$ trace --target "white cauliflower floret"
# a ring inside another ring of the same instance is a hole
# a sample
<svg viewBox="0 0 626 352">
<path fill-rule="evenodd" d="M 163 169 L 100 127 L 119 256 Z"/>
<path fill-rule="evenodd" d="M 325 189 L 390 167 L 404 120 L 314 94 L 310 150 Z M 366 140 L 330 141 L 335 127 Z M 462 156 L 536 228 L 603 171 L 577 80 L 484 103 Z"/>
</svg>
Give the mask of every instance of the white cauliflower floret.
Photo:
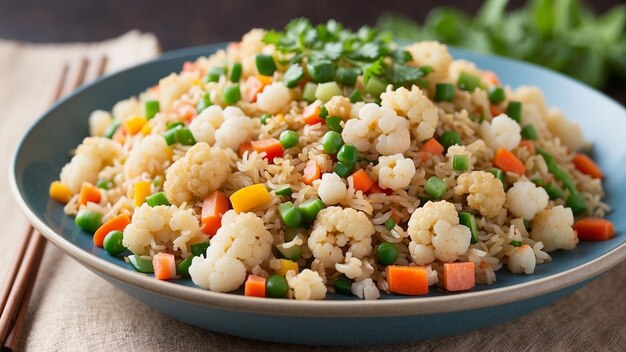
<svg viewBox="0 0 626 352">
<path fill-rule="evenodd" d="M 518 273 L 533 274 L 536 264 L 536 258 L 533 249 L 529 245 L 525 244 L 515 250 L 513 253 L 508 256 L 508 260 L 507 265 L 509 270 L 513 273 Z"/>
<path fill-rule="evenodd" d="M 105 111 L 101 110 L 96 110 L 91 113 L 89 119 L 90 136 L 104 136 L 107 129 L 113 120 L 111 114 Z"/>
<path fill-rule="evenodd" d="M 447 77 L 449 67 L 452 62 L 452 57 L 448 51 L 447 46 L 435 41 L 422 41 L 406 47 L 404 49 L 411 54 L 412 59 L 409 63 L 417 67 L 428 66 L 432 68 L 433 72 L 429 73 L 425 78 L 430 82 L 441 81 Z"/>
<path fill-rule="evenodd" d="M 501 148 L 511 150 L 517 146 L 518 146 L 521 140 L 521 128 L 517 122 L 509 117 L 505 114 L 501 114 L 495 117 L 494 117 L 491 123 L 484 121 L 482 122 L 480 131 L 482 137 L 490 148 L 494 150 Z"/>
<path fill-rule="evenodd" d="M 63 167 L 60 174 L 60 181 L 69 188 L 74 193 L 78 193 L 83 183 L 86 182 L 94 184 L 98 181 L 98 174 L 104 167 L 112 164 L 114 160 L 123 156 L 125 152 L 119 144 L 107 138 L 101 137 L 86 137 L 78 147 L 75 154 L 67 165 Z"/>
<path fill-rule="evenodd" d="M 211 240 L 211 244 L 206 251 L 206 256 L 195 257 L 189 269 L 189 273 L 194 283 L 202 288 L 220 292 L 228 292 L 236 289 L 244 283 L 247 272 L 266 261 L 270 258 L 273 240 L 271 233 L 265 228 L 263 220 L 253 213 L 242 213 L 238 214 L 231 210 L 223 215 L 222 225 L 215 235 Z"/>
<path fill-rule="evenodd" d="M 458 256 L 467 253 L 471 240 L 471 234 L 469 228 L 463 225 L 459 225 L 459 218 L 454 204 L 444 201 L 435 202 L 429 201 L 422 208 L 418 208 L 410 217 L 407 231 L 410 235 L 411 241 L 409 245 L 409 250 L 412 259 L 416 264 L 421 265 L 429 264 L 436 259 L 447 262 L 452 262 L 458 259 Z"/>
<path fill-rule="evenodd" d="M 160 80 L 158 85 L 159 99 L 159 103 L 161 111 L 168 111 L 172 106 L 173 102 L 189 90 L 193 82 L 193 77 L 190 75 L 180 75 L 173 73 L 168 76 Z"/>
<path fill-rule="evenodd" d="M 383 155 L 402 153 L 410 147 L 410 134 L 408 131 L 408 124 L 404 118 L 400 117 L 391 109 L 379 106 L 373 103 L 368 103 L 359 109 L 358 114 L 358 118 L 354 118 L 347 121 L 342 132 L 342 137 L 346 143 L 355 146 L 360 152 L 377 152 Z"/>
<path fill-rule="evenodd" d="M 337 174 L 333 173 L 324 173 L 322 177 L 318 190 L 318 194 L 321 200 L 327 205 L 333 205 L 338 203 L 347 196 L 347 186 Z"/>
<path fill-rule="evenodd" d="M 118 102 L 113 106 L 112 110 L 112 114 L 115 119 L 119 121 L 123 121 L 134 116 L 141 116 L 142 112 L 141 107 L 138 100 L 134 97 L 128 99 L 122 100 Z"/>
<path fill-rule="evenodd" d="M 260 109 L 271 114 L 275 114 L 286 109 L 291 101 L 292 100 L 290 90 L 281 82 L 275 82 L 264 88 L 262 92 L 257 95 L 257 103 Z"/>
<path fill-rule="evenodd" d="M 286 277 L 289 286 L 293 291 L 294 298 L 297 300 L 313 300 L 322 299 L 326 296 L 327 289 L 323 281 L 318 272 L 306 269 L 296 275 L 295 272 L 291 271 L 287 273 Z"/>
<path fill-rule="evenodd" d="M 205 143 L 201 142 L 196 144 L 187 151 L 185 156 L 176 161 L 172 166 L 167 169 L 164 186 L 164 190 L 167 196 L 168 200 L 174 204 L 181 204 L 184 202 L 190 202 L 195 197 L 202 198 L 212 191 L 220 188 L 230 174 L 229 158 L 226 152 L 218 147 L 212 147 Z"/>
<path fill-rule="evenodd" d="M 538 213 L 547 207 L 550 198 L 544 188 L 536 186 L 533 182 L 527 181 L 517 181 L 507 192 L 505 206 L 513 215 L 528 220 L 532 220 L 535 216 Z"/>
<path fill-rule="evenodd" d="M 170 148 L 163 137 L 156 135 L 148 135 L 132 148 L 124 165 L 124 172 L 127 179 L 131 179 L 141 175 L 142 173 L 147 172 L 153 177 L 162 174 L 172 158 L 172 152 Z"/>
<path fill-rule="evenodd" d="M 559 249 L 574 249 L 578 241 L 576 233 L 572 227 L 574 220 L 573 214 L 571 209 L 559 205 L 550 209 L 546 209 L 542 211 L 533 219 L 531 228 L 530 237 L 536 241 L 541 241 L 544 245 L 544 251 L 549 252 Z"/>
<path fill-rule="evenodd" d="M 415 164 L 411 158 L 404 158 L 402 154 L 397 154 L 389 156 L 380 156 L 378 159 L 378 163 L 372 171 L 378 174 L 379 184 L 382 188 L 396 190 L 404 188 L 408 186 L 416 172 Z"/>
<path fill-rule="evenodd" d="M 200 224 L 192 209 L 179 208 L 174 205 L 168 206 L 160 206 L 150 207 L 146 202 L 143 205 L 135 209 L 133 214 L 131 223 L 124 229 L 123 245 L 135 254 L 140 255 L 150 254 L 150 250 L 154 244 L 161 246 L 165 249 L 171 249 L 175 251 L 181 251 L 184 258 L 190 255 L 189 245 L 201 242 L 206 242 L 206 237 L 200 230 Z"/>
<path fill-rule="evenodd" d="M 511 100 L 521 102 L 523 107 L 526 106 L 533 106 L 537 108 L 541 114 L 545 114 L 547 112 L 547 108 L 544 95 L 540 89 L 536 87 L 530 86 L 521 86 L 515 90 L 512 95 Z"/>
<path fill-rule="evenodd" d="M 496 216 L 502 208 L 506 199 L 506 195 L 503 188 L 503 184 L 491 173 L 484 171 L 474 171 L 460 175 L 457 179 L 457 185 L 454 190 L 456 195 L 469 194 L 467 198 L 468 205 L 473 209 L 478 210 L 483 216 L 490 217 Z"/>
<path fill-rule="evenodd" d="M 338 116 L 344 119 L 350 118 L 352 109 L 352 105 L 350 99 L 346 97 L 342 96 L 333 96 L 325 105 L 329 116 Z"/>
<path fill-rule="evenodd" d="M 551 109 L 548 113 L 546 117 L 548 128 L 551 132 L 561 140 L 561 142 L 571 150 L 579 150 L 584 148 L 589 144 L 585 140 L 580 126 L 577 122 L 567 119 L 563 116 L 562 112 L 557 109 Z"/>
<path fill-rule="evenodd" d="M 418 141 L 423 141 L 429 139 L 434 135 L 438 120 L 438 115 L 437 108 L 422 91 L 420 88 L 414 85 L 410 91 L 403 87 L 394 90 L 388 90 L 380 96 L 382 100 L 381 105 L 394 110 L 401 116 L 407 117 L 410 123 L 413 134 Z"/>
<path fill-rule="evenodd" d="M 223 111 L 224 121 L 215 133 L 216 145 L 222 148 L 229 148 L 235 151 L 237 151 L 242 144 L 247 141 L 250 140 L 254 132 L 254 124 L 252 119 L 244 115 L 243 111 L 235 107 L 228 107 Z"/>
<path fill-rule="evenodd" d="M 198 142 L 204 142 L 212 146 L 215 142 L 215 132 L 220 127 L 224 120 L 222 108 L 218 105 L 212 105 L 205 109 L 193 119 L 189 126 L 194 138 Z"/>
<path fill-rule="evenodd" d="M 343 208 L 335 206 L 323 209 L 319 212 L 308 240 L 308 245 L 314 257 L 318 259 L 326 268 L 330 268 L 344 260 L 343 248 L 351 253 L 354 258 L 362 258 L 371 252 L 371 237 L 374 233 L 374 226 L 364 213 L 351 208 Z"/>
<path fill-rule="evenodd" d="M 471 151 L 465 146 L 457 145 L 453 145 L 448 148 L 446 155 L 449 161 L 450 166 L 452 169 L 453 165 L 454 158 L 456 155 L 463 156 L 467 156 L 468 162 L 468 166 L 467 171 L 473 170 L 473 160 Z"/>
<path fill-rule="evenodd" d="M 380 298 L 380 292 L 376 285 L 371 278 L 366 278 L 365 280 L 359 281 L 354 282 L 351 286 L 351 292 L 356 296 L 362 299 L 369 300 L 374 300 Z"/>
<path fill-rule="evenodd" d="M 356 279 L 358 281 L 370 277 L 375 270 L 373 266 L 368 262 L 366 258 L 359 259 L 352 257 L 350 251 L 346 255 L 345 262 L 335 264 L 335 269 L 339 272 L 345 274 L 348 278 L 352 279 Z"/>
</svg>

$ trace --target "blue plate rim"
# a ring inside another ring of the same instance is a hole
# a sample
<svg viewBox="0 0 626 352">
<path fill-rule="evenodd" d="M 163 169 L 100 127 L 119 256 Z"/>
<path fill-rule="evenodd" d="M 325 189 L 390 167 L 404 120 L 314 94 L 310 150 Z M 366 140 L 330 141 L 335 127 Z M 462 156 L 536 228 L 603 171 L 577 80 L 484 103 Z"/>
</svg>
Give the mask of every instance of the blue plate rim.
<svg viewBox="0 0 626 352">
<path fill-rule="evenodd" d="M 406 316 L 427 314 L 446 313 L 506 304 L 532 298 L 553 292 L 582 282 L 602 273 L 626 259 L 626 242 L 610 251 L 590 261 L 572 268 L 546 277 L 504 287 L 480 291 L 433 297 L 410 297 L 394 300 L 376 300 L 372 301 L 360 300 L 340 300 L 305 301 L 262 299 L 231 294 L 214 292 L 194 287 L 189 287 L 166 281 L 157 280 L 150 276 L 132 271 L 109 262 L 82 250 L 55 232 L 36 216 L 20 193 L 16 178 L 17 158 L 26 138 L 47 115 L 73 96 L 107 78 L 121 75 L 140 66 L 181 56 L 200 55 L 214 49 L 224 47 L 224 42 L 180 49 L 164 53 L 157 58 L 102 77 L 59 100 L 43 113 L 27 130 L 14 150 L 9 167 L 9 177 L 10 187 L 19 207 L 36 230 L 62 251 L 81 264 L 100 275 L 104 275 L 132 286 L 172 298 L 221 309 L 251 313 L 287 316 L 334 317 Z M 457 53 L 466 53 L 508 62 L 557 75 L 575 85 L 583 86 L 587 91 L 601 96 L 624 110 L 623 106 L 611 98 L 600 92 L 560 73 L 527 62 L 450 47 Z"/>
</svg>

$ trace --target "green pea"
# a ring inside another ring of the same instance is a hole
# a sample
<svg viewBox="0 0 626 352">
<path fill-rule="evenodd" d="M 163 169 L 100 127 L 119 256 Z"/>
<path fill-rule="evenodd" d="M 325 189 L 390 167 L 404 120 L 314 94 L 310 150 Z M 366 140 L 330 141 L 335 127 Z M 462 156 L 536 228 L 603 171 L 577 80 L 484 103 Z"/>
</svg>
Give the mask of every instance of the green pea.
<svg viewBox="0 0 626 352">
<path fill-rule="evenodd" d="M 337 293 L 339 293 L 345 295 L 352 295 L 351 288 L 353 281 L 344 276 L 338 276 L 333 283 L 333 287 Z"/>
<path fill-rule="evenodd" d="M 522 114 L 522 103 L 520 102 L 514 101 L 510 101 L 508 106 L 506 112 L 507 115 L 511 118 L 519 123 L 521 122 Z"/>
<path fill-rule="evenodd" d="M 255 62 L 256 64 L 257 70 L 261 75 L 270 76 L 276 71 L 276 65 L 274 59 L 272 55 L 264 54 L 257 54 L 255 58 Z"/>
<path fill-rule="evenodd" d="M 280 216 L 286 226 L 293 228 L 299 226 L 302 220 L 302 214 L 301 210 L 297 207 L 290 201 L 278 205 L 280 206 L 278 207 Z"/>
<path fill-rule="evenodd" d="M 454 85 L 447 83 L 439 83 L 436 85 L 435 96 L 435 100 L 438 101 L 445 101 L 449 102 L 453 100 L 455 95 L 455 90 Z"/>
<path fill-rule="evenodd" d="M 190 277 L 189 272 L 189 268 L 191 264 L 194 257 L 195 256 L 189 256 L 178 264 L 176 267 L 176 271 L 178 275 L 185 277 Z"/>
<path fill-rule="evenodd" d="M 240 99 L 241 101 L 241 93 L 239 84 L 234 84 L 229 86 L 228 86 L 223 89 L 223 97 L 224 103 L 229 104 L 227 105 L 232 105 L 236 104 Z"/>
<path fill-rule="evenodd" d="M 321 138 L 321 143 L 325 151 L 330 154 L 335 154 L 339 151 L 343 144 L 343 140 L 341 136 L 338 132 L 333 131 L 329 131 Z"/>
<path fill-rule="evenodd" d="M 269 122 L 267 121 L 273 116 L 269 115 L 271 114 L 265 113 L 261 115 L 260 120 L 261 124 L 265 125 Z"/>
<path fill-rule="evenodd" d="M 337 159 L 342 163 L 349 166 L 353 166 L 357 163 L 358 159 L 358 150 L 353 145 L 344 144 L 339 150 L 337 154 Z"/>
<path fill-rule="evenodd" d="M 279 136 L 279 140 L 285 149 L 288 149 L 296 146 L 299 142 L 299 135 L 297 132 L 290 130 L 284 130 Z"/>
<path fill-rule="evenodd" d="M 120 254 L 125 251 L 125 247 L 122 245 L 123 235 L 122 231 L 115 230 L 108 233 L 105 237 L 103 241 L 103 247 L 107 253 L 111 255 L 116 256 Z"/>
<path fill-rule="evenodd" d="M 520 133 L 522 138 L 528 140 L 537 140 L 538 138 L 537 132 L 532 124 L 527 124 L 522 128 Z"/>
<path fill-rule="evenodd" d="M 443 133 L 440 138 L 440 141 L 443 147 L 447 150 L 450 146 L 457 145 L 461 145 L 461 137 L 456 131 L 450 130 Z"/>
<path fill-rule="evenodd" d="M 194 244 L 190 246 L 193 256 L 198 256 L 203 255 L 207 252 L 206 251 L 210 244 L 209 242 L 202 242 Z"/>
<path fill-rule="evenodd" d="M 78 213 L 75 219 L 75 223 L 78 227 L 82 229 L 90 232 L 94 232 L 100 227 L 101 223 L 102 214 L 88 209 L 83 207 Z"/>
<path fill-rule="evenodd" d="M 394 227 L 395 229 L 396 224 L 395 220 L 391 217 L 384 222 L 386 228 L 391 231 Z"/>
<path fill-rule="evenodd" d="M 101 179 L 96 183 L 96 187 L 101 189 L 108 190 L 111 186 L 111 181 L 105 179 Z"/>
<path fill-rule="evenodd" d="M 522 244 L 522 242 L 515 240 L 514 240 L 510 242 L 510 245 L 517 247 L 520 247 Z"/>
<path fill-rule="evenodd" d="M 457 84 L 460 89 L 463 90 L 471 92 L 475 90 L 476 88 L 480 86 L 481 80 L 480 82 L 480 77 L 477 76 L 466 72 L 461 72 L 458 79 Z"/>
<path fill-rule="evenodd" d="M 343 120 L 341 117 L 337 116 L 331 116 L 326 118 L 326 124 L 328 129 L 335 132 L 340 133 L 343 131 L 343 126 L 342 128 L 341 123 Z"/>
<path fill-rule="evenodd" d="M 376 255 L 379 262 L 383 265 L 391 265 L 395 263 L 398 258 L 398 250 L 394 244 L 387 242 L 382 242 L 377 246 Z"/>
<path fill-rule="evenodd" d="M 504 89 L 500 87 L 493 87 L 489 89 L 488 94 L 489 99 L 491 103 L 496 104 L 497 104 L 505 100 L 506 97 Z"/>
<path fill-rule="evenodd" d="M 299 209 L 301 210 L 304 220 L 311 222 L 315 220 L 319 211 L 325 208 L 325 204 L 321 200 L 316 198 L 317 199 L 310 199 L 300 204 Z"/>
<path fill-rule="evenodd" d="M 287 281 L 284 276 L 278 275 L 272 275 L 267 278 L 266 283 L 266 296 L 272 298 L 286 298 L 289 288 Z"/>
<path fill-rule="evenodd" d="M 354 165 L 347 165 L 340 162 L 337 162 L 334 168 L 334 173 L 343 178 L 346 178 L 351 175 L 354 168 Z"/>
</svg>

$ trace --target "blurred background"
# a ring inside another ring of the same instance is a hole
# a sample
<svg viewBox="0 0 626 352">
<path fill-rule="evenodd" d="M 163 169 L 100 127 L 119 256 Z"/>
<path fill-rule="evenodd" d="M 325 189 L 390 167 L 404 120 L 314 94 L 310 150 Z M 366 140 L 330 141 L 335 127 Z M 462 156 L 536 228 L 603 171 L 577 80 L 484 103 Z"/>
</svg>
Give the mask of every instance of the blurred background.
<svg viewBox="0 0 626 352">
<path fill-rule="evenodd" d="M 348 1 L 328 0 L 303 1 L 297 0 L 258 1 L 244 0 L 213 1 L 167 0 L 138 1 L 124 0 L 96 0 L 88 1 L 66 0 L 0 0 L 0 39 L 37 42 L 97 41 L 115 37 L 133 29 L 155 33 L 164 51 L 207 43 L 236 40 L 252 27 L 281 28 L 292 18 L 304 16 L 317 23 L 333 18 L 352 28 L 379 24 L 394 31 L 397 36 L 409 39 L 434 38 L 455 45 L 531 61 L 559 70 L 604 90 L 622 103 L 626 103 L 626 41 L 624 33 L 625 10 L 623 0 L 529 0 L 495 1 L 441 0 L 436 2 L 408 0 L 385 1 L 375 0 Z M 385 17 L 380 16 L 386 13 L 401 14 L 405 19 Z M 453 7 L 459 11 L 444 9 L 440 7 Z"/>
</svg>

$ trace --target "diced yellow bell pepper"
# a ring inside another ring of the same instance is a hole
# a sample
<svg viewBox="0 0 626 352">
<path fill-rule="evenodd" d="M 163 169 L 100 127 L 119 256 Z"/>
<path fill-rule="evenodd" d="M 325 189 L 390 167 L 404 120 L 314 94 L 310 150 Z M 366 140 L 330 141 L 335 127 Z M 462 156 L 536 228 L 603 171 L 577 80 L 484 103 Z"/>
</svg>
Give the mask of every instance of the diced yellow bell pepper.
<svg viewBox="0 0 626 352">
<path fill-rule="evenodd" d="M 270 76 L 258 75 L 258 77 L 257 77 L 260 82 L 264 84 L 262 85 L 268 85 L 272 83 L 272 77 Z"/>
<path fill-rule="evenodd" d="M 59 181 L 55 181 L 50 184 L 49 191 L 49 197 L 63 204 L 67 204 L 73 195 L 70 189 Z"/>
<path fill-rule="evenodd" d="M 141 131 L 144 126 L 146 125 L 147 121 L 146 119 L 140 116 L 136 116 L 130 118 L 123 123 L 124 125 L 125 131 L 131 135 L 134 135 Z"/>
<path fill-rule="evenodd" d="M 134 202 L 135 206 L 139 206 L 143 204 L 145 202 L 145 198 L 151 194 L 151 183 L 148 181 L 139 181 L 134 184 Z"/>
<path fill-rule="evenodd" d="M 145 136 L 149 135 L 151 133 L 151 129 L 150 125 L 146 123 L 142 128 L 141 131 L 142 135 Z"/>
<path fill-rule="evenodd" d="M 299 272 L 299 268 L 297 263 L 293 261 L 285 259 L 279 259 L 280 264 L 280 268 L 275 271 L 277 275 L 285 276 L 289 270 L 294 270 L 296 274 Z"/>
<path fill-rule="evenodd" d="M 251 209 L 259 206 L 271 201 L 272 197 L 264 184 L 259 183 L 242 188 L 237 191 L 230 196 L 230 200 L 234 210 L 238 213 L 245 212 Z"/>
</svg>

